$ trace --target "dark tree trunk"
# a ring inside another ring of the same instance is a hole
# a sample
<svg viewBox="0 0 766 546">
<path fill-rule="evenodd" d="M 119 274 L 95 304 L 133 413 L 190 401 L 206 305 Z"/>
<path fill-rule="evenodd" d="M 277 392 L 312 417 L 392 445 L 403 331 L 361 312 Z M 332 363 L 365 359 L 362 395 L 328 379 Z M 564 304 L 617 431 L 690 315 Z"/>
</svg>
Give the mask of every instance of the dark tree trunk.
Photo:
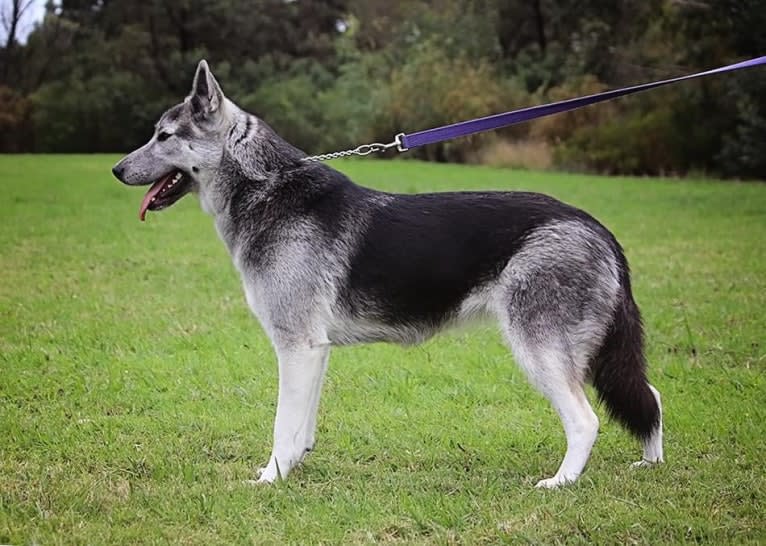
<svg viewBox="0 0 766 546">
<path fill-rule="evenodd" d="M 547 42 L 545 31 L 544 20 L 542 11 L 541 0 L 535 0 L 532 7 L 533 7 L 537 32 L 538 42 L 541 52 L 546 52 Z"/>
</svg>

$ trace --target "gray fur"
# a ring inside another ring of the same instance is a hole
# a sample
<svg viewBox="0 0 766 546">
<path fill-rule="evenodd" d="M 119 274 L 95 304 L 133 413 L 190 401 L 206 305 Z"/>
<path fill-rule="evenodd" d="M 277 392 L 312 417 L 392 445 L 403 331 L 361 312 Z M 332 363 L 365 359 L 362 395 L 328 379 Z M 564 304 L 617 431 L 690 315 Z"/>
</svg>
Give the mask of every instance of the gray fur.
<svg viewBox="0 0 766 546">
<path fill-rule="evenodd" d="M 440 194 L 418 198 L 361 189 L 327 167 L 302 161 L 305 154 L 283 141 L 263 121 L 240 109 L 224 95 L 204 60 L 197 69 L 190 96 L 162 116 L 150 141 L 115 165 L 114 173 L 127 185 L 148 185 L 175 169 L 184 172 L 188 190 L 197 194 L 204 212 L 209 213 L 241 276 L 247 301 L 275 347 L 279 361 L 280 387 L 272 455 L 259 480 L 266 483 L 287 475 L 313 446 L 319 396 L 331 346 L 372 341 L 419 343 L 445 328 L 478 319 L 495 318 L 523 370 L 559 411 L 568 439 L 567 455 L 555 476 L 538 484 L 550 488 L 575 480 L 583 469 L 599 427 L 583 390 L 594 362 L 615 327 L 615 316 L 630 294 L 625 260 L 613 236 L 589 215 L 547 197 L 530 194 Z M 385 227 L 395 233 L 404 229 L 412 236 L 402 239 L 402 252 L 411 247 L 413 261 L 432 251 L 435 259 L 423 262 L 455 303 L 441 305 L 438 300 L 414 301 L 417 280 L 431 273 L 418 268 L 406 272 L 410 260 L 386 246 Z M 477 228 L 478 238 L 450 251 L 451 240 L 443 232 L 457 221 L 465 223 L 453 239 Z M 662 460 L 661 423 L 644 449 L 655 462 Z M 465 268 L 453 259 L 462 253 L 476 265 Z M 484 245 L 492 251 L 492 258 L 469 254 Z M 475 220 L 447 211 L 476 210 Z M 412 291 L 413 296 L 396 293 L 398 289 Z M 366 255 L 382 253 L 371 262 Z"/>
</svg>

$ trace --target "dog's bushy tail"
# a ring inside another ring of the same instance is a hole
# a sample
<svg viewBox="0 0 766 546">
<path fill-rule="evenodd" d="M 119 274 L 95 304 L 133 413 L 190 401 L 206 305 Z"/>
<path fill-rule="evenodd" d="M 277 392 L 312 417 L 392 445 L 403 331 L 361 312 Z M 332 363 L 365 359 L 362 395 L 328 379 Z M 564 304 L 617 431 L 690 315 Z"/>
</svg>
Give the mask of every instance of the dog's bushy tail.
<svg viewBox="0 0 766 546">
<path fill-rule="evenodd" d="M 621 287 L 619 300 L 615 309 L 613 323 L 608 331 L 603 344 L 593 360 L 591 370 L 591 379 L 600 399 L 605 405 L 609 414 L 623 425 L 631 433 L 641 439 L 647 438 L 660 423 L 660 409 L 647 381 L 643 342 L 643 329 L 639 310 L 632 296 L 628 267 L 624 257 L 620 251 L 621 271 Z"/>
</svg>

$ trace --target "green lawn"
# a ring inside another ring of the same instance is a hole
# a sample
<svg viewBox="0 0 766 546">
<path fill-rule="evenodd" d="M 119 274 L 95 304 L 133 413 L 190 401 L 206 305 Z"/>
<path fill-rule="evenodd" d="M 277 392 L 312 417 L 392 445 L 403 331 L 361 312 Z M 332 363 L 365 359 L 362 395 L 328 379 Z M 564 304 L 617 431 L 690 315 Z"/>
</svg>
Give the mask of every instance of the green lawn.
<svg viewBox="0 0 766 546">
<path fill-rule="evenodd" d="M 574 176 L 407 162 L 353 161 L 335 163 L 357 181 L 380 189 L 405 192 L 468 189 L 526 189 L 549 193 L 588 210 L 614 231 L 623 244 L 634 271 L 635 293 L 645 317 L 651 380 L 662 392 L 665 412 L 667 464 L 653 469 L 628 468 L 640 455 L 640 447 L 599 409 L 601 433 L 586 473 L 576 485 L 554 491 L 534 490 L 534 482 L 555 472 L 565 447 L 561 425 L 546 401 L 528 385 L 494 330 L 487 328 L 448 333 L 414 349 L 380 344 L 334 350 L 320 413 L 317 449 L 287 482 L 266 488 L 243 484 L 268 459 L 276 391 L 276 363 L 270 345 L 246 307 L 239 279 L 208 218 L 192 197 L 140 224 L 136 218 L 142 190 L 121 186 L 108 171 L 117 156 L 0 156 L 0 544 L 182 543 L 186 544 L 425 543 L 575 543 L 766 542 L 766 380 L 766 185 Z"/>
</svg>

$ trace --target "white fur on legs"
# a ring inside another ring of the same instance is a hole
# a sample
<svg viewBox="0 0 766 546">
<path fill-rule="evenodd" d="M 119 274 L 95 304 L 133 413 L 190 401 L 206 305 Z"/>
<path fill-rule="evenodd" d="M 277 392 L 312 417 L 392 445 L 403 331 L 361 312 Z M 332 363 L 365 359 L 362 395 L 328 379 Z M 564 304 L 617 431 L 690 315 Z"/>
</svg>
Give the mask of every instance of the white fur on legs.
<svg viewBox="0 0 766 546">
<path fill-rule="evenodd" d="M 664 462 L 663 453 L 663 434 L 662 407 L 660 394 L 658 390 L 651 385 L 648 385 L 657 402 L 659 410 L 659 421 L 657 426 L 651 434 L 643 440 L 643 457 L 641 461 L 636 462 L 631 466 L 638 467 L 645 467 Z"/>
<path fill-rule="evenodd" d="M 296 349 L 277 349 L 279 364 L 279 394 L 274 429 L 274 442 L 272 454 L 266 467 L 261 470 L 258 483 L 270 483 L 279 478 L 285 478 L 294 466 L 298 464 L 313 446 L 316 418 L 323 378 L 329 353 L 329 346 L 310 347 Z"/>
<path fill-rule="evenodd" d="M 585 394 L 582 377 L 584 368 L 576 364 L 570 354 L 561 347 L 567 347 L 567 343 L 552 339 L 542 341 L 532 340 L 523 332 L 513 328 L 507 328 L 508 340 L 517 362 L 526 372 L 531 383 L 537 387 L 549 400 L 561 419 L 567 439 L 567 450 L 559 469 L 553 477 L 539 481 L 535 486 L 539 488 L 553 488 L 576 480 L 582 472 L 588 460 L 593 445 L 598 435 L 599 421 Z"/>
<path fill-rule="evenodd" d="M 557 472 L 553 477 L 539 481 L 535 486 L 539 488 L 554 488 L 575 481 L 581 474 L 589 458 L 592 447 L 598 435 L 599 421 L 592 409 L 581 385 L 571 385 L 571 382 L 563 382 L 556 388 L 546 389 L 545 393 L 560 416 L 565 431 L 567 442 L 567 448 L 565 456 Z"/>
<path fill-rule="evenodd" d="M 307 422 L 305 431 L 306 441 L 306 452 L 314 449 L 319 404 L 323 385 L 326 372 L 328 367 L 330 350 L 329 352 L 329 345 L 322 360 L 322 367 L 320 375 L 317 379 L 318 383 L 314 387 L 312 400 L 309 414 L 310 418 Z"/>
</svg>

